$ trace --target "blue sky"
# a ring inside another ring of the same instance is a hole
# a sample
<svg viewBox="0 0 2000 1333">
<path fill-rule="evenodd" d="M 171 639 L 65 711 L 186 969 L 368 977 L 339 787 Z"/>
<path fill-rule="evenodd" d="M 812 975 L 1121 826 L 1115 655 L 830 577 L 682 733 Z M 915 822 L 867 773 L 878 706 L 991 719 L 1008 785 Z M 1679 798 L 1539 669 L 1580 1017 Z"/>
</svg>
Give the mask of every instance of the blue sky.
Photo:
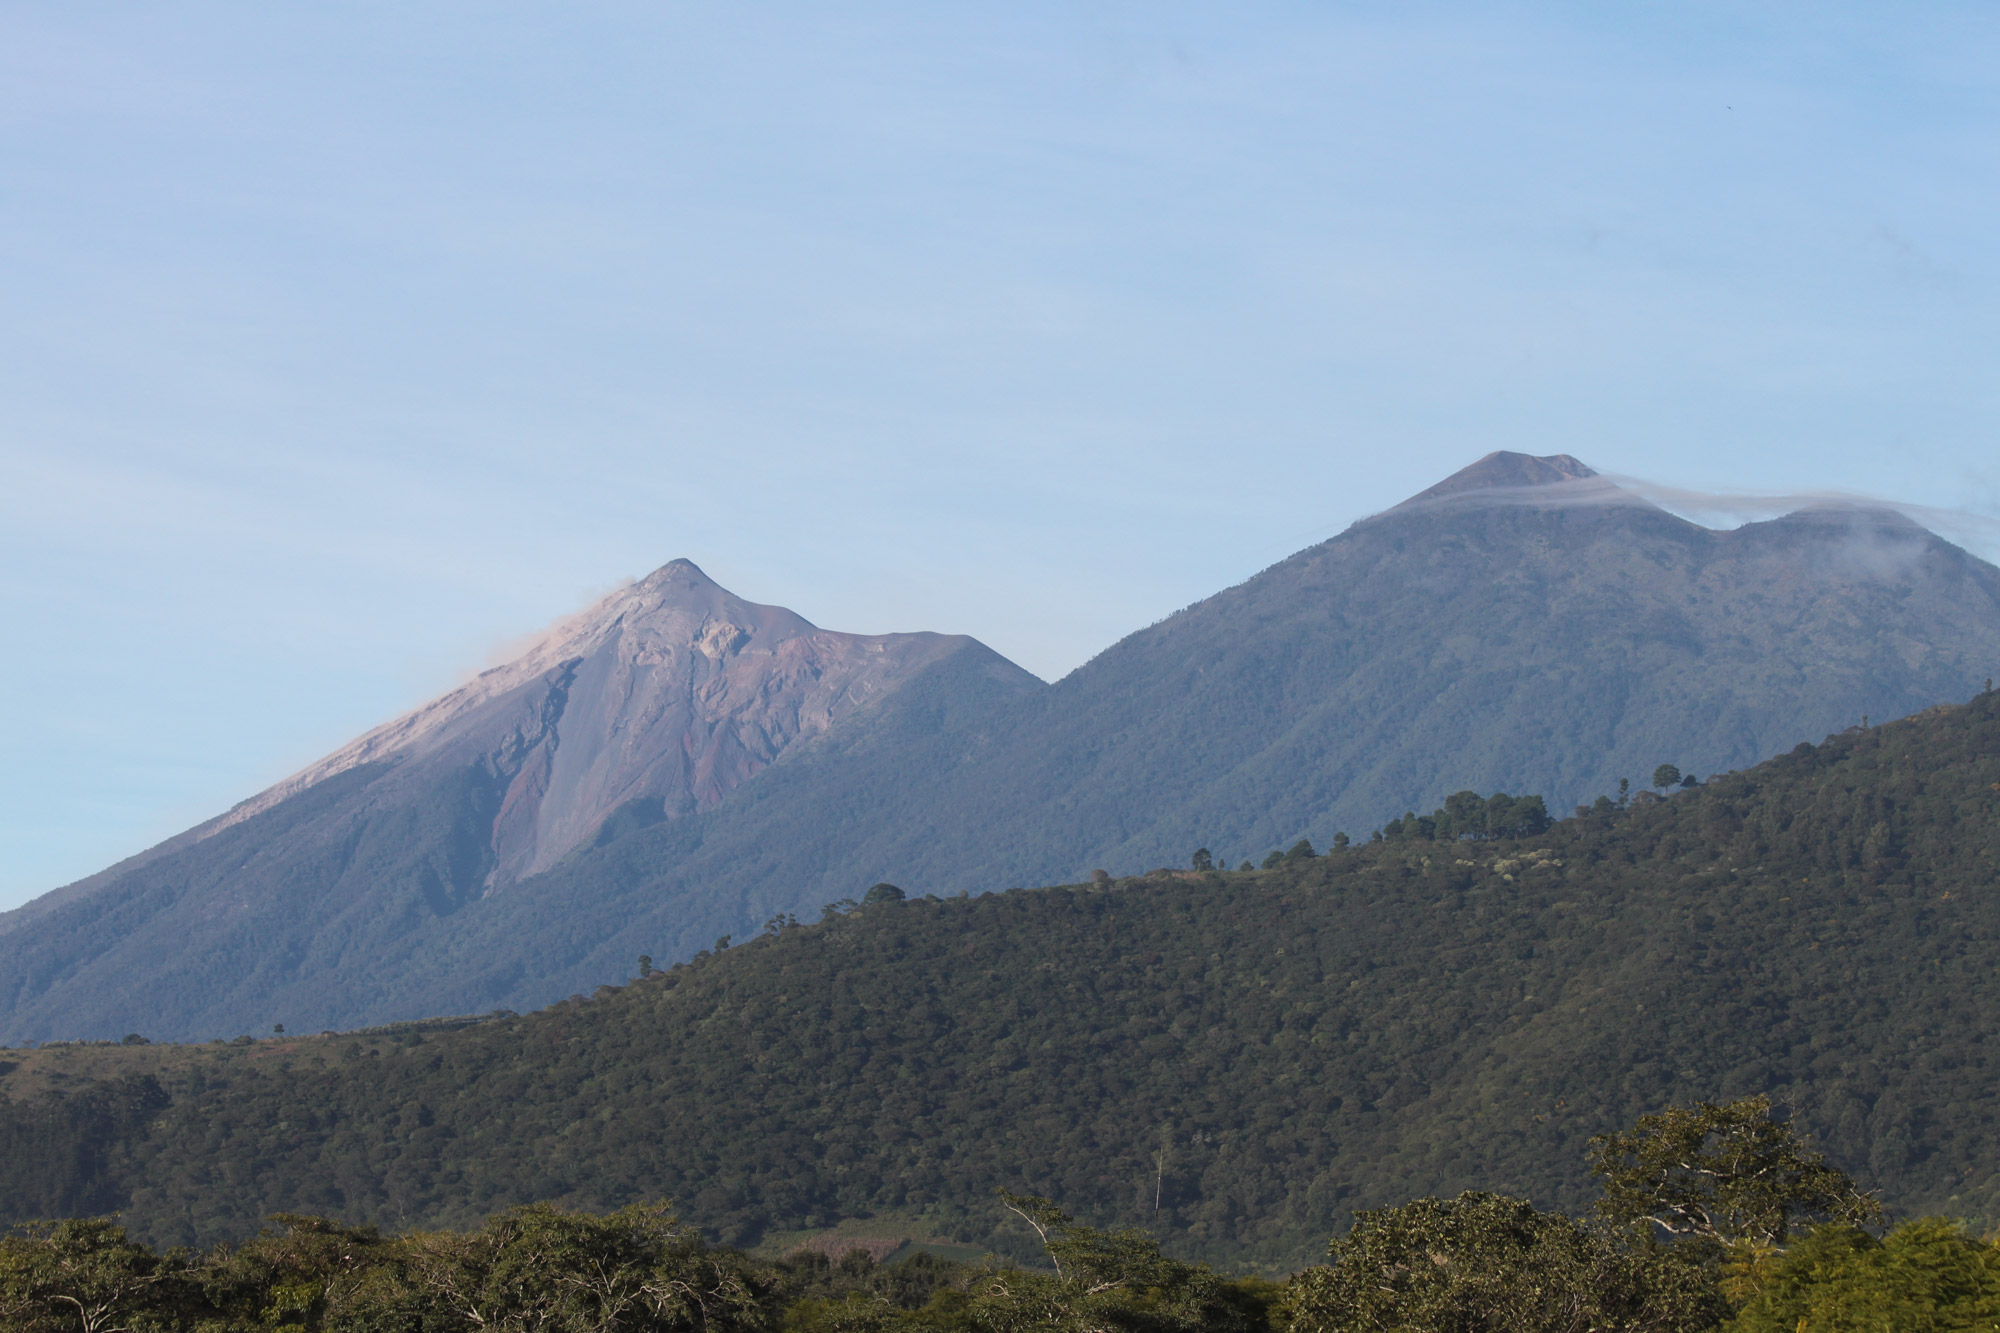
<svg viewBox="0 0 2000 1333">
<path fill-rule="evenodd" d="M 0 587 L 6 621 L 0 907 L 24 900 L 204 818 L 487 663 L 501 646 L 624 579 L 686 555 L 731 589 L 841 629 L 966 631 L 1051 678 L 1120 636 L 1386 506 L 1493 448 L 1573 453 L 1601 469 L 1697 490 L 1876 494 L 1968 515 L 1958 535 L 1993 557 L 2000 257 L 2000 12 L 1989 6 L 1012 4 L 999 5 L 13 4 L 0 11 Z"/>
</svg>

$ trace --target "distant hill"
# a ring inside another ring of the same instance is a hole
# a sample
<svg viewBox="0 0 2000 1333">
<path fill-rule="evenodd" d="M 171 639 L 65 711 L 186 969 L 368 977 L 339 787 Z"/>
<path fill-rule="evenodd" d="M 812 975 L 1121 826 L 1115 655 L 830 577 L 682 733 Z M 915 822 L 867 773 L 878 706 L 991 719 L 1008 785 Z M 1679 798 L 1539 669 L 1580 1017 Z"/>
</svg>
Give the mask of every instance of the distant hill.
<svg viewBox="0 0 2000 1333">
<path fill-rule="evenodd" d="M 1969 693 L 2000 669 L 2000 572 L 1890 511 L 1843 506 L 1715 532 L 1661 511 L 1568 458 L 1501 454 L 1116 644 L 1047 687 L 971 640 L 918 635 L 869 640 L 816 630 L 788 612 L 741 603 L 678 563 L 637 586 L 659 609 L 588 615 L 463 706 L 449 699 L 365 740 L 235 817 L 0 919 L 1 1039 L 122 1035 L 194 1036 L 538 1005 L 620 975 L 639 952 L 668 960 L 887 880 L 942 892 L 1040 884 L 1183 863 L 1201 845 L 1234 864 L 1308 836 L 1321 846 L 1466 787 L 1542 792 L 1558 812 L 1669 762 L 1702 775 L 1737 768 L 1871 717 L 1879 721 Z"/>
<path fill-rule="evenodd" d="M 1299 1264 L 1358 1208 L 1480 1186 L 1577 1209 L 1587 1201 L 1583 1140 L 1667 1103 L 1772 1092 L 1835 1160 L 1900 1208 L 2000 1221 L 2000 1148 L 1993 1134 L 1989 1071 L 2000 1061 L 2000 693 L 1889 725 L 1849 731 L 1701 787 L 1566 821 L 1529 840 L 1386 841 L 1250 874 L 1176 874 L 973 898 L 875 903 L 525 1017 L 233 1046 L 64 1048 L 6 1052 L 0 1104 L 0 1196 L 11 1216 L 115 1208 L 157 1242 L 241 1234 L 268 1210 L 316 1211 L 392 1225 L 465 1224 L 506 1203 L 548 1197 L 601 1207 L 662 1193 L 732 1243 L 874 1213 L 974 1243 L 998 1234 L 991 1190 L 1002 1185 L 1055 1195 L 1095 1221 L 1145 1223 L 1181 1250 L 1235 1263 Z"/>
</svg>

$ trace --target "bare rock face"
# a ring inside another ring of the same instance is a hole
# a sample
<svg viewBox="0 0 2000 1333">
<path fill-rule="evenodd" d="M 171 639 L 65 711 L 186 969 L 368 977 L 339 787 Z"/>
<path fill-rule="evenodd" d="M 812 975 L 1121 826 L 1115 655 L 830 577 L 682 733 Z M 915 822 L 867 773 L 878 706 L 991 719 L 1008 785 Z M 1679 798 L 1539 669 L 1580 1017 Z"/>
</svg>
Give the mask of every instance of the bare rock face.
<svg viewBox="0 0 2000 1333">
<path fill-rule="evenodd" d="M 611 812 L 641 801 L 668 818 L 708 810 L 795 745 L 819 735 L 928 666 L 974 645 L 970 638 L 924 633 L 866 636 L 822 630 L 789 609 L 746 602 L 713 582 L 692 561 L 676 560 L 546 631 L 516 659 L 380 728 L 236 808 L 202 830 L 215 833 L 348 770 L 367 764 L 449 769 L 479 764 L 507 782 L 492 827 L 489 889 L 544 870 L 593 835 Z"/>
</svg>

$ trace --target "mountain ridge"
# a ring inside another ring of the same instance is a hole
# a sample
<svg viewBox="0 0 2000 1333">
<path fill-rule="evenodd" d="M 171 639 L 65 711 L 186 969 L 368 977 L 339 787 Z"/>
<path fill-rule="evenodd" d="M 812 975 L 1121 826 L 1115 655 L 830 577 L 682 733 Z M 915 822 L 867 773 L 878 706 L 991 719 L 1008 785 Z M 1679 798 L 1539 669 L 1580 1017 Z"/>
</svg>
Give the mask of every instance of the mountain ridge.
<svg viewBox="0 0 2000 1333">
<path fill-rule="evenodd" d="M 617 723 L 620 711 L 577 709 L 586 673 L 545 675 L 479 705 L 508 708 L 504 761 L 370 770 L 343 787 L 357 842 L 284 812 L 312 787 L 244 821 L 292 838 L 225 855 L 187 848 L 104 881 L 98 908 L 71 900 L 0 935 L 0 1039 L 123 1033 L 165 1003 L 174 1034 L 370 1022 L 431 1012 L 534 1007 L 598 983 L 640 952 L 671 960 L 886 879 L 946 893 L 1183 863 L 1197 845 L 1235 863 L 1306 837 L 1354 836 L 1461 788 L 1542 793 L 1560 810 L 1670 762 L 1702 774 L 1744 766 L 1862 719 L 1894 717 L 1977 688 L 2000 660 L 2000 572 L 1891 511 L 1823 506 L 1721 532 L 1687 522 L 1592 474 L 1578 460 L 1494 454 L 1413 498 L 1115 643 L 1055 684 L 1043 684 L 974 641 L 903 636 L 914 669 L 828 727 L 793 730 L 777 758 L 749 772 L 722 743 L 709 770 L 683 763 L 663 796 L 578 765 L 569 790 L 592 793 L 587 819 L 532 796 L 565 762 L 535 731 L 539 706 Z M 689 614 L 675 631 L 675 661 L 704 673 L 733 634 Z M 786 619 L 776 647 L 806 654 L 820 632 Z M 263 902 L 317 885 L 300 923 Z M 224 915 L 197 930 L 164 924 L 208 902 Z M 737 683 L 781 679 L 776 651 Z M 705 806 L 700 772 L 735 779 Z M 510 796 L 535 810 L 503 821 Z"/>
</svg>

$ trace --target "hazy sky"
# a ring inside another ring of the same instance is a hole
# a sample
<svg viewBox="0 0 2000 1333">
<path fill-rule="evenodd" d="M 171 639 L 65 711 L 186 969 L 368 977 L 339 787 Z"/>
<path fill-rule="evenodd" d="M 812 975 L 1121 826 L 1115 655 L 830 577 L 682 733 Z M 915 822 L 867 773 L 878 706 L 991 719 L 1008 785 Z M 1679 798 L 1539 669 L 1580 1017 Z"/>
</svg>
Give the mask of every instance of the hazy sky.
<svg viewBox="0 0 2000 1333">
<path fill-rule="evenodd" d="M 2000 513 L 1995 315 L 2000 313 L 2000 9 L 1982 5 L 877 4 L 64 4 L 0 7 L 0 591 L 5 617 L 0 907 L 24 900 L 204 818 L 485 664 L 498 647 L 626 578 L 686 555 L 731 589 L 840 629 L 966 631 L 1051 679 L 1118 637 L 1344 527 L 1494 448 L 1573 453 L 1599 468 L 1699 490 L 1852 490 L 1987 516 Z"/>
</svg>

